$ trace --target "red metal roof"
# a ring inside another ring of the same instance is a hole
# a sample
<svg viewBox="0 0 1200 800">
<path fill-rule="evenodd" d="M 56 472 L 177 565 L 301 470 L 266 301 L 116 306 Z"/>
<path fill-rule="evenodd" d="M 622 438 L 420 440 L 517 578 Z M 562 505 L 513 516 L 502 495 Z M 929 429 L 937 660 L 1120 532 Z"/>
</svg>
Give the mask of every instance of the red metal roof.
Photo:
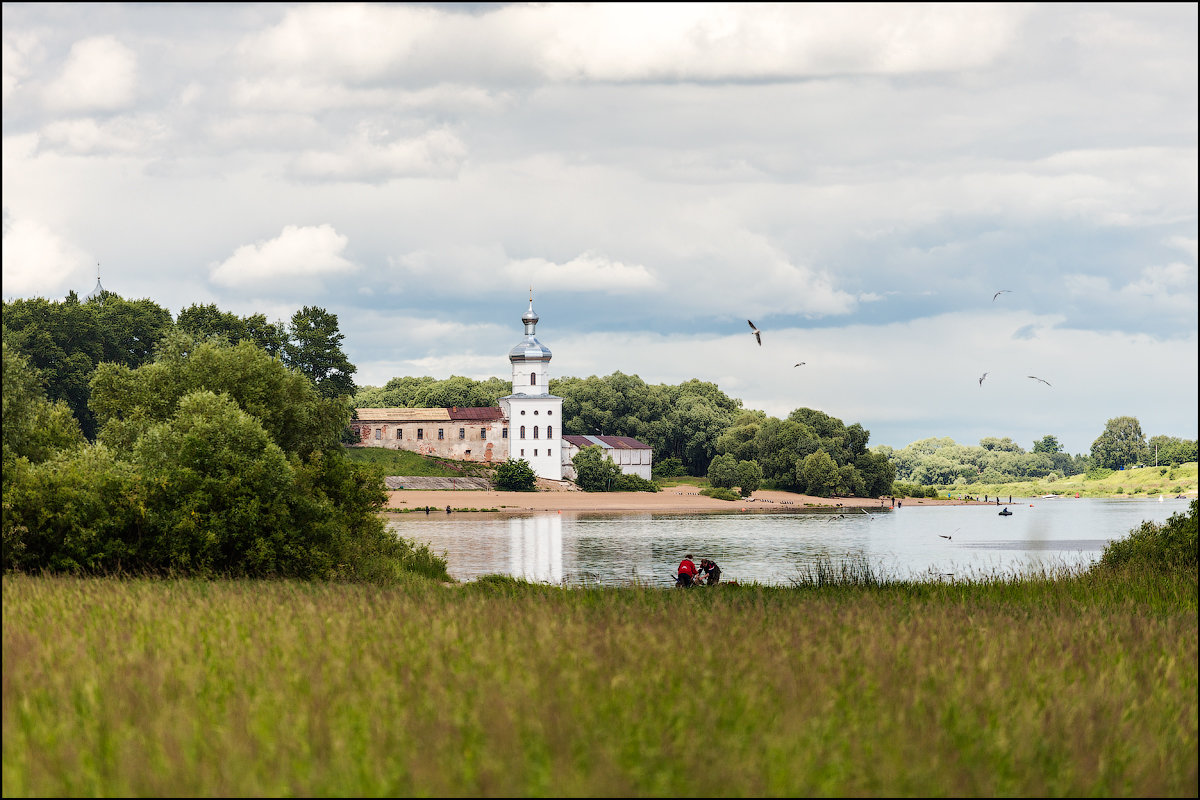
<svg viewBox="0 0 1200 800">
<path fill-rule="evenodd" d="M 471 420 L 482 421 L 499 420 L 503 418 L 503 413 L 501 409 L 496 407 L 484 407 L 462 408 L 453 407 L 446 410 L 451 420 Z"/>
<path fill-rule="evenodd" d="M 583 436 L 579 435 L 567 435 L 562 437 L 566 441 L 580 448 L 591 446 L 600 443 L 614 449 L 652 449 L 650 446 L 632 437 L 618 436 L 596 435 Z"/>
</svg>

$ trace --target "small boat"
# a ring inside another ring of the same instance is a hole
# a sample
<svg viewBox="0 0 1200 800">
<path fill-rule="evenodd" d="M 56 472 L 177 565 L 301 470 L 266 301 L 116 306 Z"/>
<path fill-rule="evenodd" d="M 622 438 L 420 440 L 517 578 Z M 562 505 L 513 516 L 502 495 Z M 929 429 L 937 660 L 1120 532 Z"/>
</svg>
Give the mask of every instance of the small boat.
<svg viewBox="0 0 1200 800">
<path fill-rule="evenodd" d="M 1006 507 L 999 512 L 998 511 L 998 515 L 1003 516 L 1010 516 L 1013 512 Z"/>
<path fill-rule="evenodd" d="M 1048 494 L 1046 495 L 1042 495 L 1041 498 L 1044 499 L 1053 499 L 1061 497 L 1060 495 L 1054 494 Z"/>
</svg>

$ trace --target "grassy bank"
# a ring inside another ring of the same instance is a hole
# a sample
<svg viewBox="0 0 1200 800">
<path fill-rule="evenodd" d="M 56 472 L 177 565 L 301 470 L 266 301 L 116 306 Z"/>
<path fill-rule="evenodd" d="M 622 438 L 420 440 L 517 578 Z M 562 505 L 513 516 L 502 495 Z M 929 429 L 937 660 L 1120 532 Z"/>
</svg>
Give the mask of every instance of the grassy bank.
<svg viewBox="0 0 1200 800">
<path fill-rule="evenodd" d="M 1161 493 L 1171 498 L 1180 493 L 1195 498 L 1198 487 L 1197 461 L 1175 466 L 1153 466 L 1115 471 L 1102 477 L 1089 477 L 1083 474 L 1054 480 L 1044 479 L 1006 483 L 978 483 L 938 487 L 944 495 L 948 492 L 956 497 L 963 493 L 980 497 L 985 494 L 992 496 L 1035 497 L 1053 493 L 1073 495 L 1077 493 L 1082 497 L 1158 497 Z"/>
<path fill-rule="evenodd" d="M 345 448 L 349 458 L 354 462 L 374 465 L 382 468 L 384 476 L 427 477 L 460 477 L 466 475 L 484 475 L 490 472 L 489 468 L 477 463 L 427 457 L 420 454 L 404 450 L 395 450 L 377 447 L 354 446 Z"/>
<path fill-rule="evenodd" d="M 496 579 L 453 588 L 422 580 L 400 588 L 272 582 L 128 581 L 6 576 L 3 583 L 3 796 L 749 795 L 1064 796 L 1195 796 L 1197 789 L 1197 586 L 1195 569 L 1178 576 L 1145 571 L 965 584 L 891 583 L 742 587 L 685 592 L 639 588 L 567 589 Z"/>
</svg>

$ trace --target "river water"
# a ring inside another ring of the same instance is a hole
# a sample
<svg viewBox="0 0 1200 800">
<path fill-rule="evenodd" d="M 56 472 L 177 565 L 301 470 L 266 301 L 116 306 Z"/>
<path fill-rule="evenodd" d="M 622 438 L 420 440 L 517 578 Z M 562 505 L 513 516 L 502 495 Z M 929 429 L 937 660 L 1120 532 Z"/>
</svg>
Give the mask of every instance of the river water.
<svg viewBox="0 0 1200 800">
<path fill-rule="evenodd" d="M 435 552 L 447 555 L 450 575 L 465 582 L 487 574 L 503 574 L 539 582 L 570 585 L 671 585 L 677 564 L 686 553 L 715 560 L 722 568 L 722 578 L 784 586 L 821 561 L 867 563 L 879 575 L 902 579 L 949 580 L 1036 573 L 1045 570 L 1084 568 L 1098 559 L 1108 542 L 1124 537 L 1144 520 L 1163 522 L 1174 512 L 1187 510 L 1188 500 L 1065 498 L 1014 498 L 1011 516 L 999 516 L 997 506 L 921 506 L 912 501 L 893 511 L 826 513 L 717 513 L 695 514 L 533 513 L 518 515 L 464 512 L 440 516 L 408 514 L 394 516 L 390 524 L 399 535 L 429 544 Z"/>
</svg>

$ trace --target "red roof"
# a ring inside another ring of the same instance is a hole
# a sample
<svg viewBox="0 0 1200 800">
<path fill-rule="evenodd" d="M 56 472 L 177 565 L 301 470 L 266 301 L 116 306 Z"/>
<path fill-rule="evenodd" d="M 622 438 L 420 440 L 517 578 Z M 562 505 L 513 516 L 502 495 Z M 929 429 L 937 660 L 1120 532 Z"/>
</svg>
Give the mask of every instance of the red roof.
<svg viewBox="0 0 1200 800">
<path fill-rule="evenodd" d="M 632 437 L 599 435 L 582 436 L 578 435 L 566 435 L 561 437 L 571 444 L 581 448 L 595 445 L 599 443 L 614 449 L 652 449 L 650 446 Z"/>
<path fill-rule="evenodd" d="M 497 407 L 484 407 L 462 408 L 453 407 L 446 410 L 451 420 L 462 420 L 487 421 L 503 419 L 503 414 L 501 409 Z"/>
</svg>

